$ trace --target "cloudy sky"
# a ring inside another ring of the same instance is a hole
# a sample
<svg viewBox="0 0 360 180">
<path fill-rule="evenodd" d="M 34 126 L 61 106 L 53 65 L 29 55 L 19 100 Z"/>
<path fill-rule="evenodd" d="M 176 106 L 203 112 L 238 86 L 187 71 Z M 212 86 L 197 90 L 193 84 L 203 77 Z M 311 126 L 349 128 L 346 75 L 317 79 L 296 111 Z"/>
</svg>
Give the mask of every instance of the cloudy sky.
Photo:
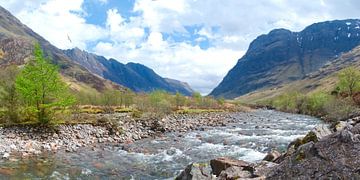
<svg viewBox="0 0 360 180">
<path fill-rule="evenodd" d="M 110 58 L 114 58 L 124 63 L 131 61 L 141 63 L 153 69 L 160 75 L 188 82 L 194 89 L 204 94 L 209 93 L 222 79 L 246 51 L 250 42 L 260 34 L 264 34 L 275 28 L 285 28 L 295 31 L 299 31 L 314 22 L 337 19 L 360 18 L 360 0 L 233 0 L 0 0 L 0 5 L 9 10 L 24 23 L 56 46 L 62 49 L 77 47 Z"/>
</svg>

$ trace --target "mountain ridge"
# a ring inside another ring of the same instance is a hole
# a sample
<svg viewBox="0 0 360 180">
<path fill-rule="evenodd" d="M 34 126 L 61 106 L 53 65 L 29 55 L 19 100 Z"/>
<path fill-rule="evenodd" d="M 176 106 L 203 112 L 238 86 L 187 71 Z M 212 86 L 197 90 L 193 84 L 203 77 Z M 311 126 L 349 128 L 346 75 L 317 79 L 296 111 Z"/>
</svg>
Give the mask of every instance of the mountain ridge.
<svg viewBox="0 0 360 180">
<path fill-rule="evenodd" d="M 353 48 L 360 44 L 360 20 L 356 19 L 348 19 L 346 20 L 341 20 L 327 21 L 313 24 L 307 27 L 303 30 L 299 32 L 294 32 L 284 29 L 274 29 L 267 34 L 258 36 L 255 40 L 250 43 L 248 50 L 244 56 L 238 60 L 237 64 L 231 69 L 221 83 L 209 94 L 218 97 L 234 98 L 259 89 L 273 87 L 286 83 L 301 79 L 309 73 L 316 71 L 327 63 L 337 58 L 342 53 L 349 51 Z"/>
<path fill-rule="evenodd" d="M 63 51 L 70 59 L 86 68 L 91 72 L 111 81 L 129 88 L 136 92 L 150 92 L 156 90 L 164 90 L 169 92 L 174 93 L 178 92 L 190 96 L 194 92 L 188 84 L 180 81 L 161 77 L 153 70 L 142 64 L 138 63 L 130 62 L 126 64 L 120 63 L 119 61 L 112 58 L 108 59 L 102 56 L 97 55 L 77 48 L 72 49 L 64 50 Z"/>
<path fill-rule="evenodd" d="M 113 83 L 91 73 L 83 67 L 73 62 L 59 49 L 25 25 L 8 11 L 0 6 L 0 47 L 2 56 L 0 58 L 0 67 L 5 67 L 11 65 L 18 65 L 16 66 L 24 65 L 33 55 L 34 44 L 39 43 L 45 54 L 47 56 L 52 60 L 52 63 L 60 67 L 60 71 L 64 79 L 69 83 L 71 88 L 76 91 L 80 90 L 79 87 L 84 88 L 88 90 L 92 89 L 96 91 L 102 91 L 106 89 L 114 89 L 125 90 L 125 88 L 119 85 Z"/>
</svg>

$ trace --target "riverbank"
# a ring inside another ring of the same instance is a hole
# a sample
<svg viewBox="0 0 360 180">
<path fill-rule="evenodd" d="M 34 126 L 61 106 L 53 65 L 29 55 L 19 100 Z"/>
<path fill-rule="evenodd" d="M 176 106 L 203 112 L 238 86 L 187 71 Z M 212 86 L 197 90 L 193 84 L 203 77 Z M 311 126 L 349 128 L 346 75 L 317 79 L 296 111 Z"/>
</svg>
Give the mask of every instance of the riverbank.
<svg viewBox="0 0 360 180">
<path fill-rule="evenodd" d="M 100 123 L 94 124 L 84 124 L 60 125 L 50 128 L 27 125 L 4 127 L 0 127 L 0 156 L 6 159 L 10 159 L 12 155 L 25 157 L 28 156 L 40 154 L 44 152 L 56 152 L 58 151 L 73 152 L 82 147 L 96 147 L 100 144 L 109 143 L 123 143 L 128 144 L 140 139 L 159 136 L 164 133 L 171 132 L 186 132 L 192 130 L 202 130 L 206 127 L 226 126 L 226 124 L 232 123 L 234 120 L 228 112 L 208 112 L 210 113 L 190 114 L 172 114 L 160 119 L 154 117 L 144 118 L 132 118 L 129 113 L 97 114 L 87 114 L 77 115 L 77 118 L 82 118 L 95 119 Z"/>
</svg>

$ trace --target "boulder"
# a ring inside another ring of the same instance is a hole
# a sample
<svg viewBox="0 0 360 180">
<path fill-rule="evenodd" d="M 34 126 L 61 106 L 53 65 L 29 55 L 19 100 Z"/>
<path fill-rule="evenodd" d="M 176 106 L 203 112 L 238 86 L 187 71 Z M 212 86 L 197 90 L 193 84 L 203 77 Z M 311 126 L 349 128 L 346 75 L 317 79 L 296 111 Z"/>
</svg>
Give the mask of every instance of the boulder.
<svg viewBox="0 0 360 180">
<path fill-rule="evenodd" d="M 232 166 L 221 172 L 218 178 L 220 180 L 235 180 L 241 178 L 252 178 L 252 173 L 246 170 L 245 170 L 241 167 L 236 166 Z"/>
<path fill-rule="evenodd" d="M 208 164 L 193 163 L 189 165 L 181 172 L 181 174 L 174 179 L 176 180 L 205 180 L 216 179 L 212 176 L 210 166 L 209 168 Z"/>
<path fill-rule="evenodd" d="M 253 176 L 256 177 L 263 177 L 267 175 L 271 170 L 273 168 L 278 165 L 278 164 L 271 162 L 266 161 L 262 161 L 262 162 L 256 164 L 254 168 Z"/>
<path fill-rule="evenodd" d="M 350 125 L 351 124 L 347 124 L 349 123 L 344 121 L 339 121 L 339 123 L 338 121 L 334 127 L 334 130 L 337 132 L 342 130 L 346 128 L 346 127 Z"/>
<path fill-rule="evenodd" d="M 263 161 L 267 161 L 272 162 L 279 158 L 281 155 L 281 153 L 275 150 L 270 151 L 264 158 Z"/>
<path fill-rule="evenodd" d="M 5 154 L 1 157 L 4 159 L 9 159 L 10 155 L 9 153 L 3 153 Z"/>
<path fill-rule="evenodd" d="M 249 170 L 250 172 L 253 170 L 251 166 L 248 162 L 240 160 L 230 158 L 226 157 L 221 157 L 214 159 L 210 161 L 210 165 L 212 169 L 212 173 L 217 176 L 219 176 L 222 170 L 223 171 L 227 169 L 227 168 L 235 166 L 237 167 L 241 167 L 242 169 Z"/>
<path fill-rule="evenodd" d="M 323 124 L 321 125 L 319 125 L 315 127 L 310 133 L 312 132 L 313 133 L 314 133 L 317 139 L 318 140 L 319 140 L 331 134 L 332 134 L 332 132 L 327 125 Z"/>
<path fill-rule="evenodd" d="M 324 137 L 319 141 L 316 142 L 312 141 L 299 146 L 295 152 L 287 157 L 278 165 L 271 169 L 271 170 L 267 175 L 267 179 L 273 180 L 282 179 L 360 179 L 360 158 L 359 160 L 360 152 L 360 126 L 356 125 L 350 129 L 346 128 L 343 130 Z"/>
</svg>

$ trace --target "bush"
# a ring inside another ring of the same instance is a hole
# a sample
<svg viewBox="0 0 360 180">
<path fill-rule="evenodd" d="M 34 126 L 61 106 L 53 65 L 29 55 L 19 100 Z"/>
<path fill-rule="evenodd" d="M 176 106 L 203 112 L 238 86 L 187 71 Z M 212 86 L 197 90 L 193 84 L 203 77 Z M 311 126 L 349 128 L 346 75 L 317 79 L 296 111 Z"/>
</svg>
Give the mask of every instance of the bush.
<svg viewBox="0 0 360 180">
<path fill-rule="evenodd" d="M 317 92 L 306 96 L 304 101 L 303 102 L 303 108 L 301 109 L 302 113 L 307 114 L 318 116 L 320 116 L 324 114 L 324 109 L 325 105 L 329 103 L 329 102 L 332 98 L 332 96 L 326 93 L 321 92 Z"/>
<path fill-rule="evenodd" d="M 18 123 L 19 121 L 19 116 L 20 102 L 18 93 L 16 92 L 15 81 L 19 71 L 17 67 L 15 66 L 10 66 L 1 71 L 0 74 L 1 79 L 0 82 L 0 101 L 2 109 L 2 115 L 4 123 Z"/>
<path fill-rule="evenodd" d="M 354 92 L 359 91 L 360 91 L 360 71 L 354 67 L 349 67 L 344 69 L 339 72 L 338 77 L 339 80 L 337 88 L 340 90 L 340 93 L 345 93 L 351 97 L 352 97 Z"/>
<path fill-rule="evenodd" d="M 291 93 L 287 93 L 274 98 L 270 102 L 270 106 L 272 106 L 279 110 L 285 111 L 288 112 L 299 112 L 302 106 L 303 102 L 303 95 L 297 92 L 293 92 Z"/>
<path fill-rule="evenodd" d="M 359 108 L 358 108 L 355 106 L 350 98 L 344 98 L 346 99 L 338 98 L 334 98 L 324 105 L 324 111 L 328 120 L 336 122 L 337 121 L 343 120 L 347 118 L 351 115 L 355 113 L 359 112 Z"/>
</svg>

